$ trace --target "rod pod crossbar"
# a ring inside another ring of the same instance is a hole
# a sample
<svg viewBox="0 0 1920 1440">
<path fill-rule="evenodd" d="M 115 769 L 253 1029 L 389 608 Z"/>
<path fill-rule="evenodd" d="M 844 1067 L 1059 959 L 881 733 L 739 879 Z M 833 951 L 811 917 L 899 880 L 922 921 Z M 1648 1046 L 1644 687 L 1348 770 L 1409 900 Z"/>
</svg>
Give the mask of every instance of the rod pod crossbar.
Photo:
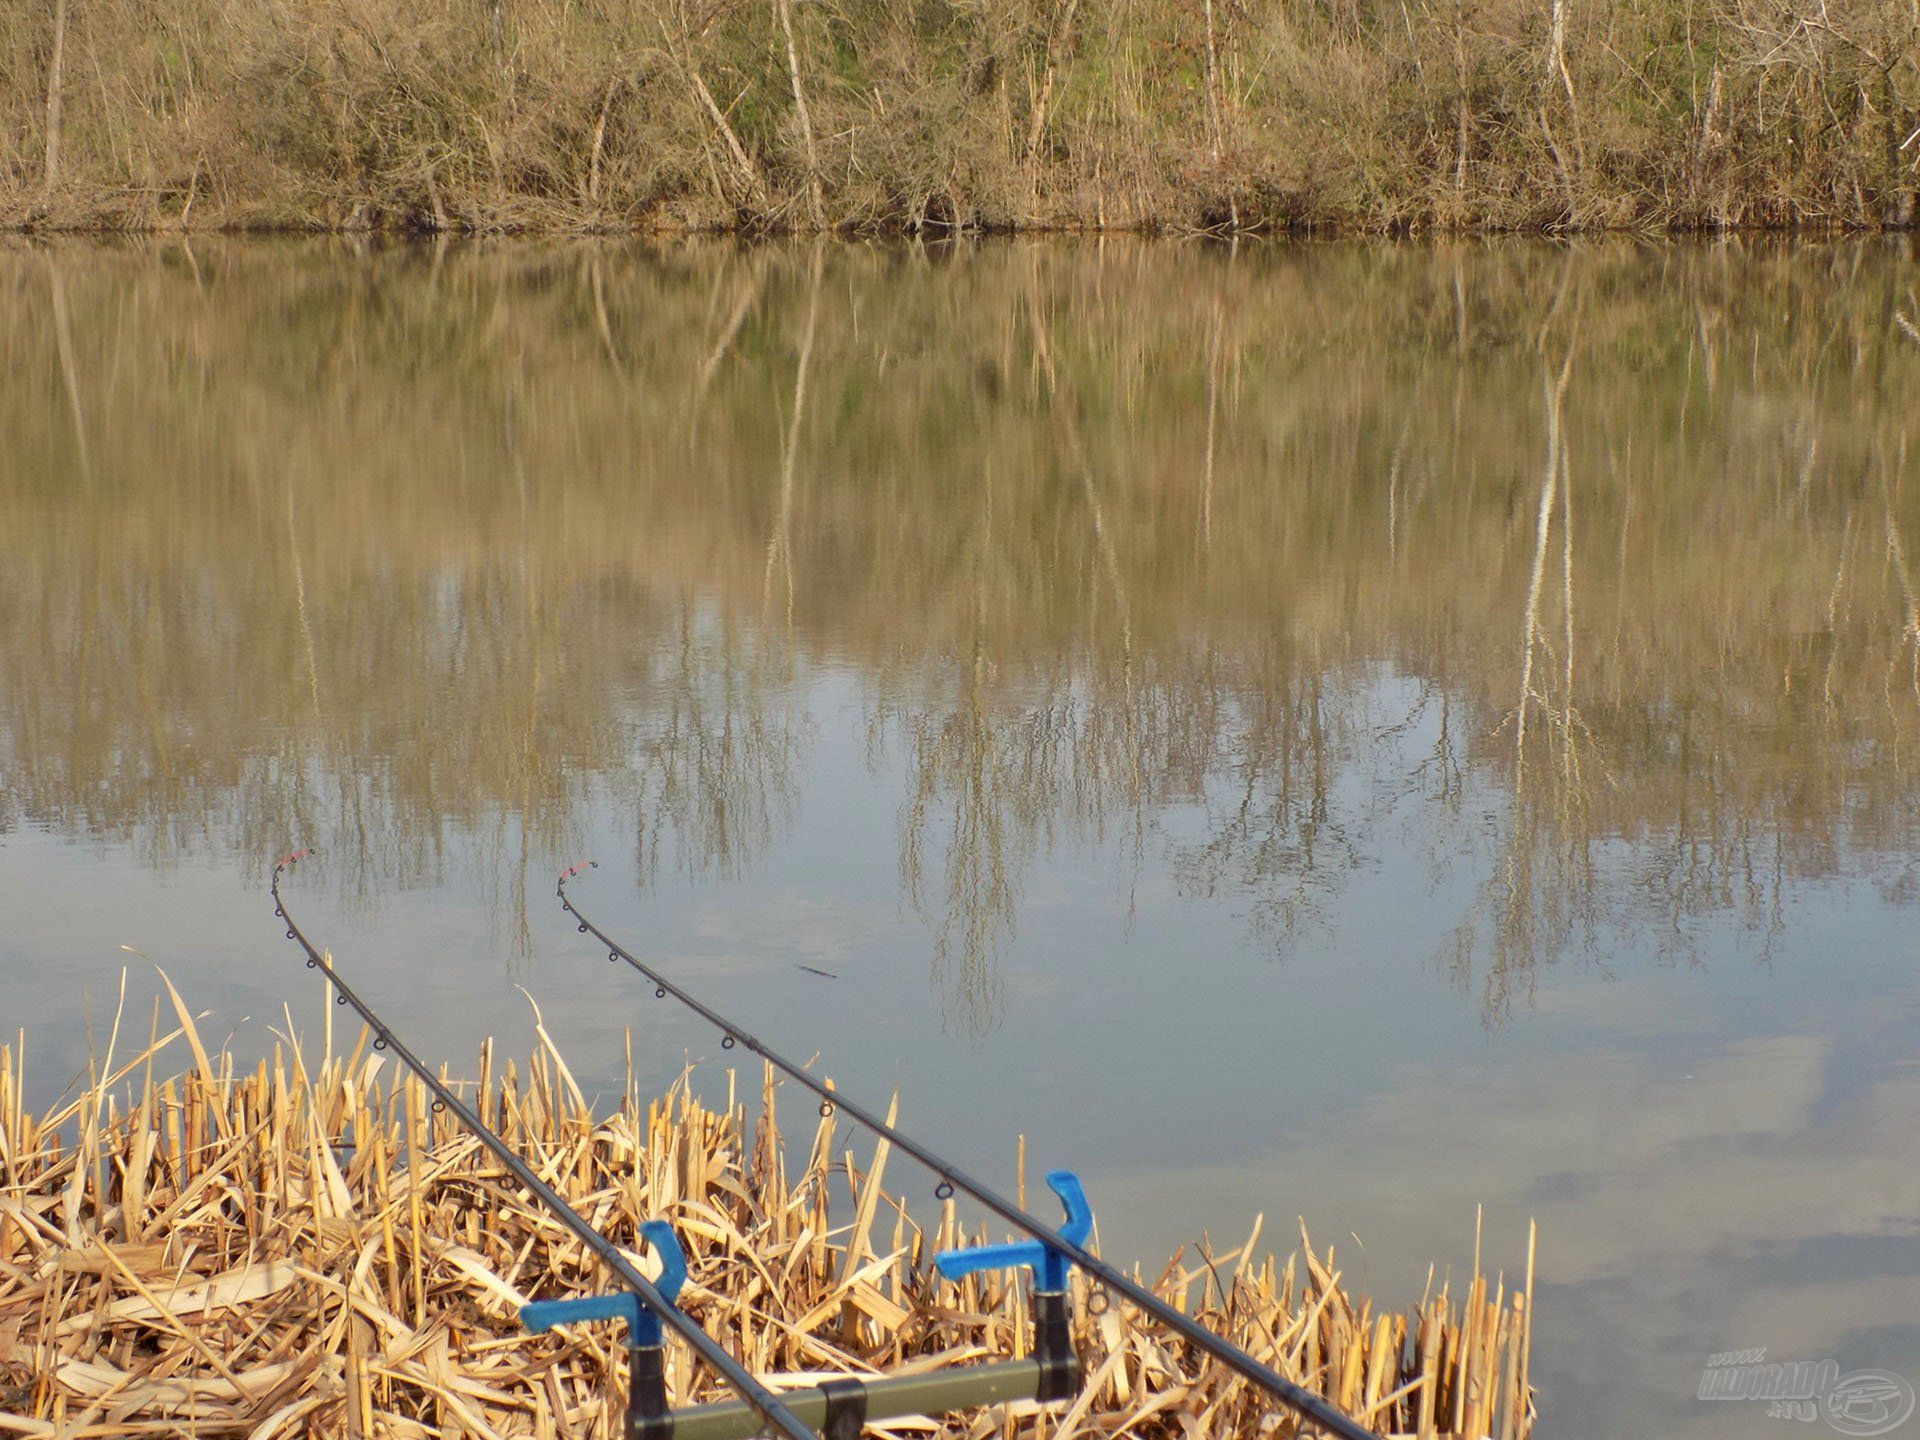
<svg viewBox="0 0 1920 1440">
<path fill-rule="evenodd" d="M 865 1425 L 882 1423 L 889 1418 L 927 1415 L 1034 1399 L 1043 1369 L 1038 1359 L 1032 1358 L 869 1379 L 845 1377 L 785 1393 L 782 1400 L 807 1423 L 818 1426 L 824 1440 L 858 1440 Z M 746 1440 L 761 1433 L 761 1421 L 745 1403 L 735 1400 L 681 1408 L 664 1416 L 659 1429 L 647 1433 L 646 1440 Z"/>
<path fill-rule="evenodd" d="M 965 1247 L 936 1253 L 932 1262 L 950 1279 L 986 1270 L 1033 1266 L 1032 1306 L 1035 1342 L 1030 1358 L 906 1375 L 834 1377 L 781 1395 L 782 1402 L 808 1424 L 819 1426 L 823 1440 L 859 1440 L 867 1424 L 1019 1400 L 1046 1404 L 1071 1398 L 1082 1389 L 1083 1371 L 1072 1344 L 1063 1256 L 1044 1241 Z M 667 1403 L 659 1318 L 635 1295 L 625 1294 L 529 1303 L 520 1310 L 522 1323 L 537 1333 L 578 1321 L 617 1319 L 626 1321 L 631 1379 L 624 1440 L 742 1440 L 762 1433 L 763 1420 L 749 1405 L 736 1399 L 671 1410 Z M 663 1265 L 657 1288 L 671 1305 L 686 1277 L 684 1260 L 670 1225 L 651 1219 L 641 1227 Z M 1060 1170 L 1047 1178 L 1068 1214 L 1060 1235 L 1084 1239 L 1091 1228 L 1091 1214 L 1078 1177 Z"/>
<path fill-rule="evenodd" d="M 679 1311 L 616 1246 L 583 1218 L 414 1054 L 340 976 L 333 964 L 312 945 L 285 907 L 279 888 L 281 875 L 312 851 L 303 848 L 281 859 L 274 867 L 270 888 L 277 917 L 285 923 L 287 938 L 296 941 L 306 953 L 308 967 L 322 970 L 339 1003 L 351 1006 L 374 1032 L 376 1049 L 389 1050 L 428 1087 L 437 1108 L 449 1110 L 559 1222 L 566 1226 L 651 1315 L 670 1328 L 723 1377 L 740 1397 L 741 1413 L 752 1416 L 753 1429 L 740 1433 L 757 1434 L 771 1431 L 792 1440 L 817 1440 L 815 1431 L 747 1371 L 684 1312 Z"/>
<path fill-rule="evenodd" d="M 1185 1315 L 1074 1240 L 1052 1234 L 1039 1219 L 889 1123 L 877 1113 L 829 1086 L 632 954 L 577 909 L 567 892 L 568 882 L 585 870 L 598 868 L 595 861 L 571 865 L 560 876 L 555 891 L 564 910 L 575 919 L 580 933 L 593 935 L 606 949 L 610 960 L 623 961 L 654 984 L 657 996 L 670 995 L 721 1031 L 725 1048 L 741 1046 L 819 1097 L 823 1105 L 847 1114 L 870 1132 L 885 1138 L 939 1178 L 935 1194 L 944 1199 L 959 1189 L 1020 1230 L 1042 1240 L 1092 1278 L 1195 1346 L 1273 1395 L 1278 1401 L 1341 1440 L 1381 1440 L 1378 1436 L 1325 1399 L 1294 1382 L 1237 1345 Z"/>
</svg>

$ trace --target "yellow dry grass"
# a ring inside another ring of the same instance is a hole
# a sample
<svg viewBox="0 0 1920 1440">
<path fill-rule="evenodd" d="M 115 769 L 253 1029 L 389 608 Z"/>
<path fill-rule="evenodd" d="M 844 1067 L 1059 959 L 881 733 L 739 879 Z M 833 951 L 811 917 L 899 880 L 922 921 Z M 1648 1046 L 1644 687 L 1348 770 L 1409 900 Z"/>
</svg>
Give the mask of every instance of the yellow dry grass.
<svg viewBox="0 0 1920 1440">
<path fill-rule="evenodd" d="M 176 994 L 176 1024 L 125 1059 L 108 1050 L 77 1095 L 40 1114 L 25 1108 L 24 1061 L 0 1047 L 0 1436 L 536 1436 L 615 1437 L 623 1405 L 624 1351 L 612 1326 L 530 1337 L 515 1321 L 522 1301 L 604 1290 L 606 1282 L 575 1237 L 530 1202 L 500 1165 L 360 1035 L 350 1051 L 309 1057 L 293 1042 L 251 1067 L 204 1047 Z M 964 1240 L 951 1200 L 925 1230 L 885 1182 L 886 1147 L 857 1156 L 831 1118 L 816 1122 L 801 1154 L 781 1138 L 770 1074 L 752 1123 L 743 1103 L 711 1108 L 683 1084 L 648 1102 L 630 1084 L 616 1106 L 597 1114 L 549 1043 L 524 1066 L 496 1065 L 490 1043 L 462 1091 L 579 1211 L 624 1246 L 648 1217 L 671 1220 L 689 1257 L 683 1307 L 751 1369 L 778 1387 L 821 1375 L 936 1367 L 1025 1353 L 1030 1329 L 1018 1289 L 993 1276 L 949 1284 L 930 1274 L 930 1252 Z M 1171 1262 L 1154 1283 L 1159 1293 L 1388 1435 L 1525 1437 L 1534 1414 L 1528 1379 L 1531 1279 L 1511 1290 L 1476 1273 L 1460 1295 L 1443 1287 L 1406 1311 L 1373 1310 L 1306 1241 L 1287 1261 L 1256 1257 L 1260 1226 L 1240 1249 Z M 1292 1435 L 1294 1424 L 1233 1374 L 1115 1304 L 1098 1315 L 1082 1302 L 1075 1324 L 1090 1383 L 1071 1405 L 1045 1415 L 1032 1405 L 890 1424 L 875 1435 Z M 670 1343 L 667 1374 L 674 1403 L 721 1397 L 725 1388 Z M 180 1039 L 191 1054 L 183 1073 L 158 1074 L 158 1055 Z"/>
</svg>

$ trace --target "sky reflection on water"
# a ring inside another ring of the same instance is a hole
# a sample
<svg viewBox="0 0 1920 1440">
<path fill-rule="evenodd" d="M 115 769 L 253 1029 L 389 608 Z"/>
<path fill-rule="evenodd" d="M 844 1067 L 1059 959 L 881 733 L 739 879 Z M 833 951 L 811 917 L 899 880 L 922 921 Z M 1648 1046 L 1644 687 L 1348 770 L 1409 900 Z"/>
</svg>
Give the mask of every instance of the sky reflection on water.
<svg viewBox="0 0 1920 1440">
<path fill-rule="evenodd" d="M 951 251 L 517 246 L 426 250 L 262 243 L 0 250 L 5 456 L 0 462 L 0 984 L 49 1097 L 85 1059 L 81 992 L 102 1027 L 124 965 L 142 1013 L 159 983 L 122 945 L 155 960 L 246 1047 L 324 1010 L 271 921 L 264 869 L 296 841 L 322 849 L 297 882 L 302 918 L 429 1055 L 528 1036 L 525 985 L 587 1083 L 619 1073 L 627 1031 L 658 1082 L 717 1042 L 583 949 L 548 897 L 559 865 L 599 857 L 581 903 L 748 1025 L 864 1092 L 901 1088 L 907 1120 L 986 1175 L 1006 1174 L 1015 1143 L 1087 1174 L 1109 1254 L 1152 1261 L 1199 1234 L 1285 1246 L 1297 1214 L 1383 1302 L 1471 1260 L 1477 1205 L 1490 1264 L 1515 1276 L 1540 1220 L 1539 1376 L 1549 1435 L 1750 1435 L 1756 1415 L 1693 1398 L 1707 1353 L 1741 1347 L 1920 1375 L 1914 1294 L 1915 856 L 1920 633 L 1909 548 L 1920 541 L 1916 269 L 1895 247 L 1282 249 L 991 245 Z"/>
</svg>

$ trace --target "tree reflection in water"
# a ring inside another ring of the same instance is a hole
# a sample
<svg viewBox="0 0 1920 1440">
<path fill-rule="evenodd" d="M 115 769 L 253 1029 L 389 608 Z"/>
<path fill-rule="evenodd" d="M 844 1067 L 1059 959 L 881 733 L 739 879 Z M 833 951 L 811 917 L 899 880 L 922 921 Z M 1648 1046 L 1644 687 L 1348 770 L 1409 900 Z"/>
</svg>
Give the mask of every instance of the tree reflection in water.
<svg viewBox="0 0 1920 1440">
<path fill-rule="evenodd" d="M 290 834 L 317 839 L 350 892 L 432 882 L 455 839 L 492 855 L 502 922 L 524 952 L 527 881 L 573 853 L 593 804 L 626 807 L 638 873 L 742 874 L 778 840 L 808 787 L 822 673 L 853 677 L 874 772 L 895 789 L 901 888 L 925 919 L 949 1017 L 982 1030 L 1004 1013 L 998 974 L 1033 866 L 1055 845 L 1112 842 L 1189 893 L 1238 905 L 1271 944 L 1330 943 L 1331 903 L 1391 820 L 1423 835 L 1438 877 L 1466 867 L 1482 881 L 1441 961 L 1496 1020 L 1527 995 L 1536 969 L 1619 923 L 1661 925 L 1682 957 L 1691 916 L 1732 911 L 1765 933 L 1794 882 L 1846 873 L 1912 888 L 1920 619 L 1911 570 L 1920 349 L 1889 316 L 1920 313 L 1911 272 L 1888 247 L 1280 249 L 982 245 L 941 251 L 761 247 L 449 249 L 177 244 L 0 252 L 0 426 L 0 820 L 131 847 L 151 863 L 228 850 L 255 867 Z"/>
</svg>

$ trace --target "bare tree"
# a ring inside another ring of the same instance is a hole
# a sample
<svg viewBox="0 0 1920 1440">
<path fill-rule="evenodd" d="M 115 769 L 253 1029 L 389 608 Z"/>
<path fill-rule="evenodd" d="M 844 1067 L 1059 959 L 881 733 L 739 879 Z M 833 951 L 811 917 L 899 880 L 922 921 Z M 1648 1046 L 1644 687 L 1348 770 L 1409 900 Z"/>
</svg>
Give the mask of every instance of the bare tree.
<svg viewBox="0 0 1920 1440">
<path fill-rule="evenodd" d="M 45 149 L 43 176 L 45 198 L 50 199 L 59 182 L 64 46 L 68 13 L 68 0 L 55 0 L 53 38 L 48 70 Z"/>
</svg>

